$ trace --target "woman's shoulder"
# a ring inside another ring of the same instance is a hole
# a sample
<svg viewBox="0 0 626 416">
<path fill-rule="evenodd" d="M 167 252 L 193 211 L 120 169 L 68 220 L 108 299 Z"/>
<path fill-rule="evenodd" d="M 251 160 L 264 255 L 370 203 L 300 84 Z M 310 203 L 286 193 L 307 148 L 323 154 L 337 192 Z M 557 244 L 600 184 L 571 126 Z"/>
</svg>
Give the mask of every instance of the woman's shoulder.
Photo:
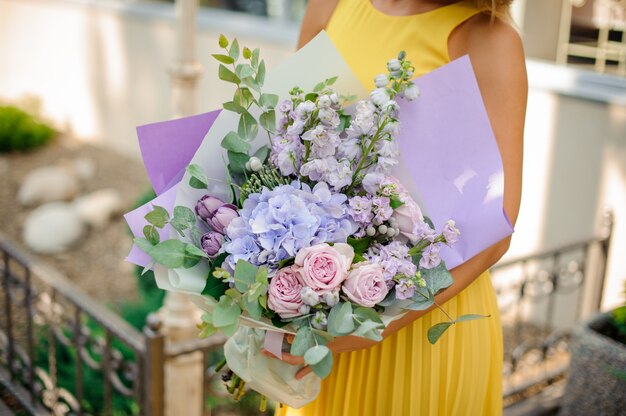
<svg viewBox="0 0 626 416">
<path fill-rule="evenodd" d="M 303 46 L 322 30 L 326 28 L 326 26 L 339 2 L 339 0 L 309 0 L 301 28 L 300 37 L 298 43 L 298 48 Z"/>
</svg>

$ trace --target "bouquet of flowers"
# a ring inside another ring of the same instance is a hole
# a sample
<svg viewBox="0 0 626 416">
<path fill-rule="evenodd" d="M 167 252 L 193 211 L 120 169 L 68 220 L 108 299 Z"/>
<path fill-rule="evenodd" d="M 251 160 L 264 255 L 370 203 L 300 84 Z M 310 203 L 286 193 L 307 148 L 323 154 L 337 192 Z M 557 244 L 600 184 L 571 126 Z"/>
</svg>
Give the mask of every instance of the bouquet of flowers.
<svg viewBox="0 0 626 416">
<path fill-rule="evenodd" d="M 236 39 L 230 42 L 223 35 L 218 42 L 224 53 L 213 55 L 219 62 L 219 78 L 234 85 L 234 97 L 222 107 L 231 114 L 230 120 L 215 121 L 183 175 L 171 194 L 130 215 L 129 222 L 136 232 L 135 245 L 151 259 L 141 264 L 156 271 L 165 289 L 195 293 L 198 304 L 205 310 L 200 327 L 202 336 L 208 336 L 219 330 L 230 337 L 225 347 L 226 360 L 234 375 L 228 378 L 229 390 L 240 397 L 246 384 L 271 398 L 299 408 L 316 397 L 320 380 L 332 370 L 332 354 L 326 344 L 336 336 L 355 335 L 381 342 L 384 327 L 410 310 L 423 310 L 435 305 L 435 295 L 453 282 L 441 253 L 456 244 L 461 234 L 453 218 L 438 219 L 439 228 L 423 212 L 405 183 L 405 178 L 394 175 L 400 168 L 401 105 L 420 98 L 418 86 L 412 81 L 414 69 L 403 51 L 387 63 L 388 73 L 377 76 L 370 95 L 353 104 L 356 98 L 335 87 L 338 76 L 326 77 L 309 91 L 295 85 L 283 97 L 265 90 L 265 65 L 257 49 L 240 48 Z M 297 381 L 291 366 L 258 353 L 264 347 L 280 357 L 284 333 L 293 335 L 289 353 L 301 356 L 315 373 Z M 464 315 L 433 326 L 425 336 L 434 344 L 448 328 L 458 322 L 482 318 L 478 315 Z M 204 154 L 201 146 L 210 139 L 211 131 L 219 135 L 223 153 L 212 152 L 202 163 L 193 163 Z M 207 164 L 223 164 L 223 174 L 218 179 L 206 171 Z M 144 217 L 140 235 L 137 226 L 139 212 Z M 193 283 L 181 289 L 182 279 Z"/>
</svg>

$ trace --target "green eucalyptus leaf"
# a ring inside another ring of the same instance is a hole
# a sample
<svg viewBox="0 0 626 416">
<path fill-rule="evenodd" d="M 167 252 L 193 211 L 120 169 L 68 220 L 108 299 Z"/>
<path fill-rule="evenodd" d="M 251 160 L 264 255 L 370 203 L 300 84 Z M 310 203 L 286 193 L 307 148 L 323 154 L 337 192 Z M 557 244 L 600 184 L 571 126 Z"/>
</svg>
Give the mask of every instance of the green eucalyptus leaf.
<svg viewBox="0 0 626 416">
<path fill-rule="evenodd" d="M 297 332 L 291 345 L 290 351 L 291 355 L 302 356 L 305 354 L 307 350 L 315 345 L 315 340 L 312 333 L 311 328 L 307 325 L 300 327 Z"/>
<path fill-rule="evenodd" d="M 232 42 L 229 51 L 229 55 L 233 60 L 237 60 L 239 57 L 240 50 L 238 41 L 235 37 Z"/>
<path fill-rule="evenodd" d="M 352 311 L 352 305 L 348 302 L 340 302 L 331 308 L 327 320 L 327 325 L 328 331 L 331 335 L 336 336 L 346 335 L 352 332 L 355 328 Z"/>
<path fill-rule="evenodd" d="M 229 168 L 232 173 L 239 174 L 245 174 L 246 170 L 245 166 L 250 157 L 247 154 L 243 153 L 228 151 L 227 154 L 229 162 Z"/>
<path fill-rule="evenodd" d="M 274 132 L 275 129 L 276 117 L 274 109 L 261 114 L 260 117 L 259 121 L 261 125 L 266 131 L 270 132 Z"/>
<path fill-rule="evenodd" d="M 257 298 L 251 301 L 244 297 L 243 300 L 243 305 L 245 310 L 252 319 L 258 320 L 261 318 L 263 310 Z"/>
<path fill-rule="evenodd" d="M 435 325 L 429 328 L 427 336 L 430 343 L 435 344 L 449 327 L 454 324 L 451 322 L 442 322 Z"/>
<path fill-rule="evenodd" d="M 204 188 L 206 188 L 208 184 L 208 178 L 201 167 L 199 165 L 195 164 L 190 164 L 186 169 L 190 176 L 203 184 Z M 191 180 L 190 183 L 191 185 Z M 197 188 L 200 189 L 202 188 Z"/>
<path fill-rule="evenodd" d="M 205 252 L 194 245 L 192 244 L 187 244 L 186 247 L 186 252 L 191 255 L 194 256 L 208 258 L 208 256 Z"/>
<path fill-rule="evenodd" d="M 153 225 L 147 225 L 143 227 L 143 233 L 145 237 L 149 242 L 151 245 L 155 245 L 159 243 L 160 241 L 160 237 L 158 233 Z"/>
<path fill-rule="evenodd" d="M 428 288 L 432 293 L 436 294 L 439 290 L 444 289 L 448 287 L 453 284 L 453 279 L 450 273 L 446 267 L 443 261 L 436 267 L 431 269 L 420 269 L 421 274 L 425 281 Z"/>
<path fill-rule="evenodd" d="M 263 285 L 268 285 L 268 270 L 265 266 L 262 266 L 258 267 L 257 272 L 255 276 L 255 281 Z"/>
<path fill-rule="evenodd" d="M 314 88 L 313 87 L 313 92 L 317 93 L 323 90 L 325 86 L 326 86 L 324 82 L 319 82 L 321 83 L 316 84 Z"/>
<path fill-rule="evenodd" d="M 259 61 L 260 49 L 259 48 L 255 48 L 252 52 L 251 62 L 251 66 L 256 69 L 258 68 Z"/>
<path fill-rule="evenodd" d="M 218 42 L 220 47 L 225 48 L 227 47 L 229 43 L 226 37 L 222 34 L 221 34 L 219 38 L 219 42 Z"/>
<path fill-rule="evenodd" d="M 368 320 L 361 323 L 354 332 L 353 335 L 363 337 L 377 342 L 382 341 L 382 332 L 384 329 L 384 324 Z"/>
<path fill-rule="evenodd" d="M 343 132 L 347 127 L 349 127 L 351 120 L 351 116 L 346 114 L 342 114 L 341 116 L 340 114 L 340 125 L 339 123 L 338 130 L 339 132 Z"/>
<path fill-rule="evenodd" d="M 195 225 L 196 221 L 196 216 L 193 210 L 185 206 L 176 206 L 173 211 L 174 219 L 180 219 L 181 222 L 186 223 L 190 225 Z"/>
<path fill-rule="evenodd" d="M 246 64 L 238 64 L 235 71 L 236 75 L 241 79 L 254 75 L 254 70 L 250 65 Z"/>
<path fill-rule="evenodd" d="M 234 59 L 231 57 L 227 55 L 219 54 L 212 54 L 213 57 L 220 62 L 226 64 L 230 64 L 234 63 Z"/>
<path fill-rule="evenodd" d="M 252 56 L 252 52 L 248 47 L 244 47 L 243 49 L 243 53 L 242 53 L 244 58 L 246 59 L 250 59 Z"/>
<path fill-rule="evenodd" d="M 245 107 L 242 107 L 241 105 L 234 103 L 236 102 L 230 101 L 232 102 L 225 102 L 222 107 L 226 110 L 240 114 L 246 111 L 247 111 Z"/>
<path fill-rule="evenodd" d="M 218 70 L 218 76 L 221 80 L 232 83 L 239 84 L 241 81 L 234 72 L 229 69 L 222 64 L 220 64 Z"/>
<path fill-rule="evenodd" d="M 353 313 L 355 318 L 362 322 L 368 321 L 372 321 L 381 324 L 383 323 L 378 313 L 374 309 L 365 307 L 357 307 Z"/>
<path fill-rule="evenodd" d="M 250 144 L 241 137 L 236 133 L 231 131 L 224 137 L 220 145 L 225 149 L 232 152 L 241 153 L 247 153 L 250 148 Z"/>
<path fill-rule="evenodd" d="M 259 102 L 260 106 L 266 109 L 273 109 L 277 104 L 279 99 L 278 95 L 272 94 L 264 93 L 259 97 Z"/>
<path fill-rule="evenodd" d="M 266 70 L 264 60 L 261 60 L 258 66 L 257 73 L 255 80 L 256 82 L 259 86 L 263 86 L 264 83 Z"/>
<path fill-rule="evenodd" d="M 243 79 L 242 78 L 241 82 L 253 90 L 259 93 L 261 92 L 261 85 L 257 82 L 255 78 L 251 77 L 247 77 Z"/>
<path fill-rule="evenodd" d="M 154 246 L 151 242 L 144 238 L 134 238 L 133 241 L 141 250 L 148 254 L 149 254 L 149 252 L 153 247 Z"/>
<path fill-rule="evenodd" d="M 219 328 L 226 327 L 238 322 L 239 317 L 241 314 L 241 310 L 237 304 L 229 297 L 224 295 L 220 298 L 219 302 L 215 305 L 212 316 L 214 325 Z"/>
<path fill-rule="evenodd" d="M 201 181 L 194 177 L 190 177 L 189 181 L 189 185 L 193 188 L 198 189 L 206 189 L 207 187 L 209 185 Z"/>
<path fill-rule="evenodd" d="M 163 228 L 168 222 L 170 218 L 169 214 L 165 208 L 155 205 L 154 204 L 154 209 L 145 215 L 145 219 L 151 224 L 158 228 Z"/>
<path fill-rule="evenodd" d="M 491 317 L 489 316 L 491 315 L 470 314 L 466 314 L 456 318 L 454 321 L 456 323 L 469 321 L 478 320 Z"/>
<path fill-rule="evenodd" d="M 154 246 L 152 246 L 148 253 L 155 261 L 171 269 L 183 267 L 193 261 L 192 258 L 197 257 L 189 254 L 186 249 L 187 244 L 179 240 L 173 239 L 172 239 L 161 242 Z"/>
<path fill-rule="evenodd" d="M 311 365 L 311 368 L 316 375 L 321 378 L 325 378 L 329 375 L 332 370 L 333 362 L 333 358 L 332 354 L 328 354 L 319 362 L 317 364 Z"/>
<path fill-rule="evenodd" d="M 235 333 L 237 330 L 239 326 L 239 322 L 238 321 L 230 325 L 219 328 L 223 334 L 227 337 L 232 337 Z"/>
<path fill-rule="evenodd" d="M 269 149 L 267 145 L 262 145 L 254 154 L 254 156 L 258 158 L 262 163 L 266 162 L 269 155 Z"/>
<path fill-rule="evenodd" d="M 239 122 L 238 129 L 239 136 L 247 140 L 251 140 L 257 137 L 258 131 L 258 125 L 256 119 L 248 112 L 246 112 L 241 114 Z M 247 143 L 249 148 L 244 151 L 248 152 L 250 145 Z"/>
<path fill-rule="evenodd" d="M 249 88 L 241 87 L 236 90 L 233 99 L 233 103 L 238 106 L 244 109 L 248 109 L 252 103 L 256 102 Z M 242 114 L 245 111 L 241 111 Z"/>
<path fill-rule="evenodd" d="M 239 291 L 243 293 L 247 291 L 250 285 L 254 284 L 257 271 L 257 268 L 253 265 L 243 260 L 239 260 L 236 265 L 234 274 L 235 286 Z"/>
<path fill-rule="evenodd" d="M 304 355 L 304 359 L 306 364 L 311 366 L 317 364 L 323 360 L 327 355 L 331 354 L 330 350 L 327 346 L 317 345 L 310 348 L 306 351 Z"/>
<path fill-rule="evenodd" d="M 334 84 L 337 81 L 338 77 L 336 76 L 329 78 L 325 80 L 325 85 L 330 86 Z"/>
</svg>

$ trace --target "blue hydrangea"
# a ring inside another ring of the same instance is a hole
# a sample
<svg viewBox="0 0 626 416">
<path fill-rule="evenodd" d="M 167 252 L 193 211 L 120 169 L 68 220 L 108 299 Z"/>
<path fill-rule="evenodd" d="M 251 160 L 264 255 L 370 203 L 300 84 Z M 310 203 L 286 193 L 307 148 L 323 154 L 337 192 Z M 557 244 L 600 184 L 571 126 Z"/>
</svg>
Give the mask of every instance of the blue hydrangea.
<svg viewBox="0 0 626 416">
<path fill-rule="evenodd" d="M 294 182 L 290 185 L 283 185 L 271 190 L 266 188 L 260 193 L 253 193 L 244 202 L 243 207 L 239 212 L 240 216 L 232 221 L 226 230 L 226 242 L 223 247 L 229 255 L 225 263 L 232 270 L 238 260 L 242 259 L 256 265 L 264 264 L 272 268 L 277 266 L 279 261 L 295 256 L 300 249 L 325 242 L 345 243 L 350 235 L 356 231 L 357 227 L 348 214 L 347 195 L 332 192 L 326 183 L 320 182 L 312 189 L 306 184 Z"/>
</svg>

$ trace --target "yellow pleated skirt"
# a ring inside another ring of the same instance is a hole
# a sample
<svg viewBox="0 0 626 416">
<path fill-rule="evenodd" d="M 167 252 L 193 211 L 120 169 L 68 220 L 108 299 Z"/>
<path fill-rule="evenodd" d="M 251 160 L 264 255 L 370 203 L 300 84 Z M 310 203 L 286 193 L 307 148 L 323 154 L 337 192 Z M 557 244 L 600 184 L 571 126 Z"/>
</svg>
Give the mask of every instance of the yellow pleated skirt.
<svg viewBox="0 0 626 416">
<path fill-rule="evenodd" d="M 434 346 L 426 338 L 427 331 L 432 325 L 447 320 L 440 310 L 434 310 L 371 348 L 336 355 L 332 374 L 322 382 L 321 393 L 315 401 L 300 409 L 294 409 L 284 406 L 276 411 L 276 416 L 385 416 L 424 415 L 433 416 L 462 415 L 473 416 L 502 414 L 502 367 L 503 355 L 502 332 L 496 296 L 488 273 L 484 273 L 458 295 L 442 306 L 453 317 L 469 313 L 490 314 L 490 318 L 457 324 L 450 328 Z"/>
</svg>

